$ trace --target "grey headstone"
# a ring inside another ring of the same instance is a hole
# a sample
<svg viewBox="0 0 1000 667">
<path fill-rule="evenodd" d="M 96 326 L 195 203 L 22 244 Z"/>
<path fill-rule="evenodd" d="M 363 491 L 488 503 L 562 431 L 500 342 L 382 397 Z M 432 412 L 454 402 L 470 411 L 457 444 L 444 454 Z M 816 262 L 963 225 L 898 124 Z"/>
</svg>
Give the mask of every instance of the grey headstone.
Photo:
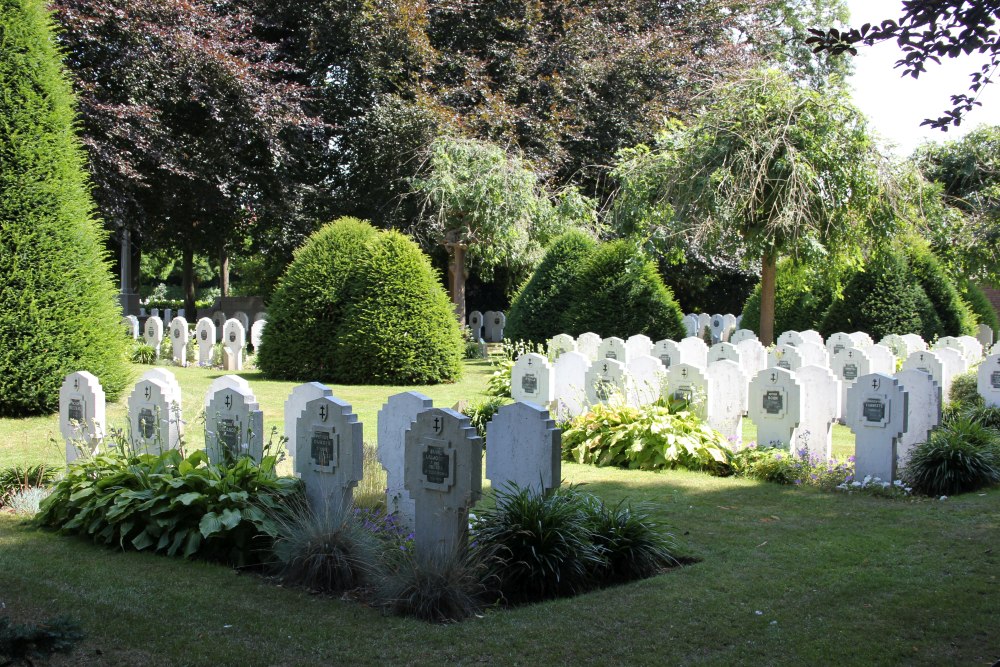
<svg viewBox="0 0 1000 667">
<path fill-rule="evenodd" d="M 413 391 L 391 395 L 379 412 L 377 422 L 378 458 L 387 475 L 387 511 L 395 515 L 401 524 L 413 531 L 415 525 L 415 510 L 413 501 L 406 489 L 405 482 L 405 436 L 420 413 L 433 407 L 433 400 L 422 394 Z"/>
<path fill-rule="evenodd" d="M 226 386 L 222 386 L 206 395 L 205 434 L 205 448 L 210 462 L 216 464 L 235 459 L 245 455 L 260 463 L 263 455 L 263 414 L 253 393 L 236 383 Z"/>
<path fill-rule="evenodd" d="M 750 381 L 748 417 L 757 425 L 757 445 L 779 447 L 791 450 L 795 432 L 801 422 L 802 406 L 802 397 L 800 385 L 792 372 L 781 368 L 768 368 L 761 372 Z"/>
<path fill-rule="evenodd" d="M 517 402 L 500 408 L 487 426 L 487 440 L 489 444 L 486 454 L 486 475 L 491 481 L 494 489 L 502 489 L 513 484 L 522 489 L 532 489 L 537 493 L 547 493 L 559 487 L 561 478 L 561 432 L 550 417 L 548 411 L 532 403 Z"/>
<path fill-rule="evenodd" d="M 307 499 L 314 512 L 322 516 L 325 512 L 338 513 L 341 508 L 350 506 L 354 488 L 363 477 L 363 428 L 350 405 L 330 394 L 308 401 L 297 421 L 296 451 L 294 459 L 296 474 L 303 480 Z"/>
<path fill-rule="evenodd" d="M 483 339 L 483 314 L 477 310 L 469 313 L 468 318 L 468 324 L 474 341 L 479 341 Z"/>
<path fill-rule="evenodd" d="M 897 479 L 897 448 L 899 440 L 907 430 L 908 404 L 908 394 L 896 379 L 882 374 L 868 374 L 858 378 L 847 394 L 847 405 L 845 409 L 845 422 L 855 435 L 855 476 L 860 481 L 869 476 L 890 483 Z"/>
</svg>

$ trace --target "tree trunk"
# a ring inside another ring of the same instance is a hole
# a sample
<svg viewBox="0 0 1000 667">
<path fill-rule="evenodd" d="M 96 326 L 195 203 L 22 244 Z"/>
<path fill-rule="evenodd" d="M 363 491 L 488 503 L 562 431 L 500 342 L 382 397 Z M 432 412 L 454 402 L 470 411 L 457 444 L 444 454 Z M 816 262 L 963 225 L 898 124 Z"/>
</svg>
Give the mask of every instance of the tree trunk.
<svg viewBox="0 0 1000 667">
<path fill-rule="evenodd" d="M 762 268 L 761 281 L 760 316 L 760 342 L 765 346 L 771 345 L 774 341 L 775 314 L 776 266 L 777 254 L 773 248 L 767 250 L 763 253 L 761 262 Z"/>
<path fill-rule="evenodd" d="M 466 245 L 461 243 L 447 243 L 446 247 L 449 254 L 449 292 L 454 305 L 456 315 L 459 320 L 460 324 L 464 325 L 466 320 L 465 287 L 465 265 Z"/>
<path fill-rule="evenodd" d="M 193 259 L 194 252 L 192 246 L 186 246 L 183 251 L 182 256 L 182 281 L 184 293 L 184 304 L 186 320 L 195 321 L 196 317 L 195 298 L 195 289 L 196 289 Z"/>
<path fill-rule="evenodd" d="M 226 246 L 222 246 L 220 250 L 219 265 L 219 270 L 220 292 L 222 297 L 229 297 L 229 257 Z"/>
</svg>

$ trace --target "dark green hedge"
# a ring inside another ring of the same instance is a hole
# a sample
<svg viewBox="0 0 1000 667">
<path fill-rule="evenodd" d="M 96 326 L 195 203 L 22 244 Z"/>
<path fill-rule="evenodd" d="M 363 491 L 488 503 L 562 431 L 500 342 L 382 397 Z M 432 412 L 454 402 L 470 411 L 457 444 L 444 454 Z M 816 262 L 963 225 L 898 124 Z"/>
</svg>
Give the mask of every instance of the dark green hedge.
<svg viewBox="0 0 1000 667">
<path fill-rule="evenodd" d="M 588 258 L 597 247 L 597 243 L 587 235 L 579 231 L 570 231 L 555 240 L 529 279 L 514 298 L 506 317 L 505 335 L 508 339 L 544 342 L 555 335 L 569 331 L 572 326 L 572 309 L 567 307 L 573 297 L 574 286 Z"/>
<path fill-rule="evenodd" d="M 962 296 L 971 310 L 977 317 L 979 323 L 985 324 L 992 329 L 996 337 L 1000 332 L 1000 318 L 985 293 L 976 285 L 967 281 L 962 285 L 961 292 Z"/>
<path fill-rule="evenodd" d="M 589 257 L 576 281 L 571 302 L 565 306 L 570 319 L 569 334 L 578 335 L 589 330 L 603 337 L 615 336 L 625 338 L 637 334 L 645 334 L 655 341 L 666 338 L 678 340 L 684 337 L 683 315 L 670 290 L 666 287 L 653 262 L 628 240 L 620 240 L 601 245 Z"/>
<path fill-rule="evenodd" d="M 930 249 L 916 244 L 911 244 L 905 248 L 904 255 L 909 268 L 910 282 L 920 285 L 933 308 L 923 311 L 922 337 L 928 341 L 941 336 L 956 336 L 964 334 L 975 335 L 975 316 L 961 297 L 958 291 Z"/>
<path fill-rule="evenodd" d="M 297 380 L 366 384 L 425 384 L 452 380 L 459 377 L 464 346 L 450 303 L 428 260 L 416 245 L 398 234 L 377 232 L 369 223 L 345 217 L 319 230 L 299 249 L 272 297 L 257 364 L 268 377 Z"/>
<path fill-rule="evenodd" d="M 72 90 L 63 70 L 50 17 L 40 0 L 0 0 L 0 192 L 0 417 L 50 412 L 58 408 L 58 392 L 65 374 L 84 369 L 99 377 L 109 400 L 116 400 L 130 380 L 125 360 L 126 341 L 120 322 L 121 314 L 104 245 L 104 232 L 95 217 L 85 170 L 85 156 L 74 132 L 75 114 Z"/>
<path fill-rule="evenodd" d="M 778 263 L 776 277 L 775 310 L 775 329 L 776 335 L 786 331 L 801 331 L 818 328 L 826 311 L 833 301 L 835 293 L 833 281 L 806 265 L 787 259 Z M 760 333 L 760 285 L 758 284 L 744 306 L 741 323 L 741 328 Z"/>
</svg>

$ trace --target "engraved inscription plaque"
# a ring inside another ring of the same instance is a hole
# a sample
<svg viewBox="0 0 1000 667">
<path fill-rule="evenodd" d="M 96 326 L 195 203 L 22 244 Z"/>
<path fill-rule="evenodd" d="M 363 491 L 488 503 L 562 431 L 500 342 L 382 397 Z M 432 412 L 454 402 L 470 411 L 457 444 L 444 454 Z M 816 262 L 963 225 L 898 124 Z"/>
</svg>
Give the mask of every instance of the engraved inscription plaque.
<svg viewBox="0 0 1000 667">
<path fill-rule="evenodd" d="M 762 403 L 763 408 L 767 414 L 780 414 L 783 408 L 783 397 L 782 392 L 775 390 L 769 390 L 764 393 Z"/>
<path fill-rule="evenodd" d="M 876 398 L 868 398 L 863 404 L 863 416 L 867 422 L 880 424 L 884 421 L 886 413 L 886 407 L 883 400 Z"/>
</svg>

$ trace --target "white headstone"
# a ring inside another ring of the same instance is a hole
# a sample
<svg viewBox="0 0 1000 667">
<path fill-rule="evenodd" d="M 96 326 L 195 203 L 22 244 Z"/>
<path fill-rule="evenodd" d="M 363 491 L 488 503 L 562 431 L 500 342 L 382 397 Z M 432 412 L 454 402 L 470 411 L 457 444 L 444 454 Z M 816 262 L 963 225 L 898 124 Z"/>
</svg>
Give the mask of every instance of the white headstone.
<svg viewBox="0 0 1000 667">
<path fill-rule="evenodd" d="M 870 362 L 870 372 L 886 375 L 893 375 L 896 371 L 896 358 L 891 349 L 885 345 L 877 344 L 871 346 L 864 350 L 868 354 Z"/>
<path fill-rule="evenodd" d="M 643 356 L 651 356 L 653 344 L 652 340 L 647 336 L 643 334 L 636 334 L 631 336 L 625 341 L 628 358 Z"/>
<path fill-rule="evenodd" d="M 795 347 L 805 341 L 798 331 L 790 330 L 782 333 L 777 337 L 776 345 L 781 346 Z"/>
<path fill-rule="evenodd" d="M 678 344 L 681 351 L 681 362 L 704 369 L 707 365 L 708 361 L 708 345 L 701 339 L 697 337 L 688 337 L 681 340 Z"/>
<path fill-rule="evenodd" d="M 176 427 L 179 435 L 183 437 L 184 431 L 184 422 L 181 417 L 182 399 L 181 389 L 178 381 L 172 372 L 164 368 L 153 368 L 148 370 L 141 376 L 140 381 L 151 378 L 159 381 L 166 385 L 169 391 L 167 399 L 175 408 L 174 416 L 176 423 Z"/>
<path fill-rule="evenodd" d="M 104 391 L 97 377 L 86 371 L 77 371 L 66 376 L 61 386 L 59 401 L 59 416 L 60 430 L 65 442 L 66 459 L 68 463 L 77 459 L 80 453 L 78 447 L 94 455 L 103 441 L 106 424 L 106 401 Z"/>
<path fill-rule="evenodd" d="M 286 448 L 293 461 L 297 450 L 297 423 L 308 402 L 320 397 L 332 395 L 332 389 L 318 382 L 310 382 L 295 386 L 284 403 L 283 412 L 284 421 L 283 426 L 283 432 L 287 441 Z M 237 379 L 240 376 L 223 376 Z"/>
<path fill-rule="evenodd" d="M 630 358 L 626 368 L 630 383 L 627 400 L 629 404 L 635 407 L 647 405 L 656 401 L 661 396 L 666 377 L 666 370 L 660 360 L 648 355 L 640 355 Z"/>
<path fill-rule="evenodd" d="M 577 351 L 586 356 L 589 360 L 593 361 L 598 358 L 598 350 L 602 341 L 601 337 L 594 333 L 590 332 L 585 332 L 577 337 L 576 341 Z"/>
<path fill-rule="evenodd" d="M 419 413 L 405 437 L 405 487 L 415 502 L 415 517 L 414 544 L 417 558 L 428 559 L 453 554 L 467 543 L 469 509 L 481 496 L 483 444 L 467 417 L 448 409 L 432 408 Z"/>
<path fill-rule="evenodd" d="M 842 350 L 848 348 L 853 348 L 858 347 L 855 339 L 848 334 L 843 332 L 838 332 L 833 334 L 827 339 L 825 344 L 832 364 L 833 357 Z"/>
<path fill-rule="evenodd" d="M 803 359 L 797 348 L 793 346 L 779 344 L 772 348 L 768 353 L 768 367 L 771 368 L 775 367 L 787 370 L 796 371 L 805 364 Z"/>
<path fill-rule="evenodd" d="M 169 329 L 173 355 L 173 361 L 183 367 L 187 367 L 187 347 L 189 338 L 188 323 L 183 317 L 177 316 L 171 321 Z"/>
<path fill-rule="evenodd" d="M 659 341 L 655 344 L 651 355 L 659 359 L 665 368 L 668 368 L 675 363 L 682 363 L 680 346 L 676 342 L 668 339 L 664 339 Z"/>
<path fill-rule="evenodd" d="M 694 336 L 698 335 L 698 317 L 695 315 L 688 315 L 683 318 L 683 323 L 685 330 L 686 336 Z"/>
<path fill-rule="evenodd" d="M 986 406 L 1000 407 L 1000 354 L 994 353 L 986 357 L 986 358 L 979 366 L 977 374 L 977 388 L 979 393 L 983 398 Z"/>
<path fill-rule="evenodd" d="M 802 411 L 802 398 L 800 385 L 792 372 L 781 368 L 767 368 L 750 381 L 748 415 L 757 427 L 757 445 L 791 449 L 794 434 L 800 423 Z"/>
<path fill-rule="evenodd" d="M 223 328 L 224 370 L 242 370 L 243 364 L 243 352 L 246 341 L 246 329 L 239 320 L 233 318 L 226 321 Z"/>
<path fill-rule="evenodd" d="M 204 403 L 205 410 L 207 413 L 210 407 L 210 402 L 215 393 L 226 388 L 233 388 L 244 394 L 252 394 L 252 390 L 247 380 L 239 376 L 230 374 L 221 376 L 214 379 L 210 384 L 206 392 Z"/>
<path fill-rule="evenodd" d="M 256 320 L 252 325 L 250 330 L 251 340 L 251 344 L 253 347 L 255 354 L 259 352 L 262 336 L 265 328 L 267 324 L 267 320 Z"/>
<path fill-rule="evenodd" d="M 533 403 L 517 402 L 500 408 L 487 426 L 486 476 L 490 479 L 494 489 L 510 488 L 512 484 L 521 489 L 531 489 L 538 493 L 547 493 L 559 487 L 561 478 L 561 432 L 550 417 L 548 411 Z"/>
<path fill-rule="evenodd" d="M 755 338 L 747 338 L 735 344 L 740 354 L 740 359 L 744 372 L 748 379 L 754 377 L 761 371 L 768 367 L 768 352 L 766 348 Z"/>
<path fill-rule="evenodd" d="M 995 332 L 986 324 L 982 323 L 978 325 L 976 337 L 984 349 L 988 349 L 993 345 Z"/>
<path fill-rule="evenodd" d="M 199 354 L 198 364 L 202 366 L 211 366 L 213 355 L 213 349 L 217 339 L 215 325 L 210 318 L 204 317 L 198 320 L 195 331 Z"/>
<path fill-rule="evenodd" d="M 887 334 L 878 343 L 888 348 L 897 359 L 904 359 L 908 356 L 910 352 L 916 350 L 910 350 L 908 341 L 901 336 L 896 334 Z"/>
<path fill-rule="evenodd" d="M 216 342 L 222 342 L 223 330 L 227 318 L 225 313 L 221 311 L 213 312 L 212 318 L 218 337 Z"/>
<path fill-rule="evenodd" d="M 156 315 L 147 318 L 144 328 L 144 336 L 146 344 L 154 348 L 156 357 L 158 360 L 160 352 L 160 347 L 164 333 L 164 328 L 162 320 Z"/>
<path fill-rule="evenodd" d="M 908 394 L 896 379 L 882 374 L 867 374 L 860 377 L 848 391 L 845 412 L 846 425 L 855 433 L 855 478 L 862 480 L 869 476 L 890 483 L 897 479 L 897 442 L 907 430 L 908 404 Z"/>
<path fill-rule="evenodd" d="M 210 463 L 217 464 L 234 460 L 245 455 L 259 463 L 263 456 L 263 414 L 253 393 L 236 382 L 225 386 L 221 386 L 206 395 L 205 430 L 205 447 Z"/>
<path fill-rule="evenodd" d="M 567 419 L 578 416 L 585 411 L 586 401 L 586 375 L 591 363 L 590 359 L 579 352 L 566 352 L 559 357 L 553 365 L 554 379 L 554 396 L 557 414 L 560 419 Z"/>
<path fill-rule="evenodd" d="M 477 310 L 469 313 L 468 320 L 468 324 L 474 341 L 479 341 L 483 339 L 483 314 Z"/>
<path fill-rule="evenodd" d="M 910 333 L 901 335 L 905 342 L 906 341 L 909 354 L 918 351 L 927 351 L 928 347 L 922 337 L 917 334 Z"/>
<path fill-rule="evenodd" d="M 849 336 L 855 341 L 856 347 L 866 350 L 870 346 L 874 345 L 874 342 L 870 335 L 866 332 L 860 331 L 850 333 Z"/>
<path fill-rule="evenodd" d="M 707 420 L 708 416 L 712 411 L 711 401 L 712 397 L 709 391 L 708 381 L 702 368 L 688 364 L 683 363 L 672 365 L 667 371 L 666 393 L 668 399 L 678 401 L 687 401 L 689 405 L 689 410 L 703 420 Z"/>
<path fill-rule="evenodd" d="M 593 361 L 586 374 L 586 398 L 588 404 L 606 403 L 626 400 L 627 378 L 626 364 L 613 359 L 604 358 Z"/>
<path fill-rule="evenodd" d="M 314 512 L 322 516 L 327 512 L 337 512 L 351 503 L 354 488 L 363 477 L 363 427 L 349 404 L 331 395 L 316 398 L 306 403 L 305 408 L 297 421 L 296 454 L 294 458 L 296 474 L 302 479 L 308 501 Z"/>
<path fill-rule="evenodd" d="M 706 313 L 700 313 L 697 315 L 698 319 L 698 329 L 695 335 L 699 338 L 703 337 L 706 331 L 710 332 L 711 326 L 711 315 Z"/>
<path fill-rule="evenodd" d="M 826 366 L 806 365 L 798 369 L 795 374 L 802 394 L 802 409 L 799 426 L 796 430 L 794 448 L 798 454 L 804 449 L 811 460 L 826 462 L 832 458 L 832 426 L 842 413 L 841 403 L 842 399 L 841 382 Z"/>
<path fill-rule="evenodd" d="M 732 334 L 737 330 L 737 318 L 731 314 L 725 314 L 723 317 L 723 334 L 722 338 L 723 342 L 733 342 L 731 339 Z"/>
<path fill-rule="evenodd" d="M 749 339 L 757 340 L 757 336 L 752 330 L 746 329 L 737 329 L 730 337 L 729 342 L 735 345 L 745 340 L 751 340 Z"/>
<path fill-rule="evenodd" d="M 140 332 L 138 318 L 133 315 L 127 315 L 122 317 L 122 322 L 126 330 L 128 336 L 133 340 L 138 340 Z"/>
<path fill-rule="evenodd" d="M 711 338 L 713 345 L 724 341 L 725 327 L 725 322 L 722 314 L 715 314 L 711 316 L 710 323 Z"/>
<path fill-rule="evenodd" d="M 843 347 L 841 351 L 835 354 L 831 360 L 831 369 L 842 383 L 842 409 L 847 410 L 847 392 L 858 378 L 871 372 L 870 361 L 867 353 L 859 348 Z"/>
<path fill-rule="evenodd" d="M 559 356 L 567 352 L 576 351 L 577 348 L 575 340 L 567 334 L 557 334 L 548 342 L 548 356 L 553 361 L 557 360 Z"/>
<path fill-rule="evenodd" d="M 975 337 L 967 335 L 958 336 L 960 342 L 964 342 L 966 352 L 965 357 L 970 367 L 978 363 L 982 360 L 984 353 L 984 348 L 981 342 Z"/>
<path fill-rule="evenodd" d="M 250 327 L 250 321 L 248 316 L 245 312 L 241 311 L 237 311 L 232 315 L 231 319 L 237 319 L 243 327 L 245 332 L 249 331 Z"/>
<path fill-rule="evenodd" d="M 795 348 L 802 360 L 802 365 L 816 365 L 825 367 L 829 367 L 829 358 L 825 346 L 808 339 L 803 339 Z"/>
<path fill-rule="evenodd" d="M 945 402 L 950 402 L 950 391 L 954 378 L 967 370 L 967 364 L 960 351 L 947 347 L 934 350 L 939 360 L 941 361 L 943 370 L 943 381 L 942 386 Z"/>
<path fill-rule="evenodd" d="M 825 342 L 822 335 L 819 332 L 809 329 L 799 332 L 800 337 L 805 341 L 814 343 L 821 346 L 825 346 Z"/>
<path fill-rule="evenodd" d="M 546 357 L 535 353 L 529 353 L 520 356 L 515 362 L 511 372 L 511 394 L 514 401 L 528 401 L 546 409 L 554 399 L 554 384 L 552 376 L 552 368 Z"/>
<path fill-rule="evenodd" d="M 174 389 L 159 377 L 154 376 L 141 378 L 128 398 L 128 408 L 131 432 L 132 444 L 136 452 L 158 455 L 170 449 L 177 449 L 180 439 L 179 423 L 181 419 L 180 404 L 180 396 L 174 397 Z"/>
<path fill-rule="evenodd" d="M 727 342 L 720 342 L 711 346 L 709 350 L 707 360 L 709 365 L 713 362 L 721 360 L 731 360 L 741 365 L 742 361 L 739 349 L 734 345 Z"/>
<path fill-rule="evenodd" d="M 712 398 L 708 403 L 707 421 L 710 426 L 735 443 L 742 439 L 742 417 L 747 404 L 748 381 L 739 363 L 726 359 L 710 362 L 706 370 L 707 382 L 707 395 Z"/>
<path fill-rule="evenodd" d="M 932 429 L 940 424 L 942 416 L 942 397 L 941 388 L 927 372 L 912 370 L 900 370 L 894 376 L 908 395 L 907 429 L 897 443 L 897 468 L 901 469 L 907 465 L 910 453 L 919 444 L 927 441 Z"/>
<path fill-rule="evenodd" d="M 928 351 L 920 351 L 911 353 L 903 362 L 901 370 L 917 370 L 925 373 L 931 376 L 941 389 L 942 393 L 942 400 L 947 402 L 948 391 L 950 388 L 950 377 L 948 377 L 947 386 L 945 380 L 947 376 L 944 363 L 938 356 L 937 351 Z"/>
<path fill-rule="evenodd" d="M 415 526 L 415 510 L 413 501 L 405 487 L 405 435 L 420 413 L 433 407 L 433 400 L 417 392 L 409 391 L 390 396 L 379 412 L 377 426 L 378 447 L 377 451 L 379 460 L 386 473 L 386 487 L 387 512 L 396 516 L 401 525 L 413 530 Z"/>
<path fill-rule="evenodd" d="M 616 337 L 608 337 L 603 340 L 598 350 L 598 360 L 603 359 L 611 359 L 616 360 L 624 364 L 628 363 L 628 353 L 624 339 Z"/>
<path fill-rule="evenodd" d="M 500 311 L 494 312 L 490 311 L 484 315 L 484 326 L 487 331 L 487 342 L 501 342 L 504 337 L 504 329 L 506 321 L 505 314 Z"/>
</svg>

